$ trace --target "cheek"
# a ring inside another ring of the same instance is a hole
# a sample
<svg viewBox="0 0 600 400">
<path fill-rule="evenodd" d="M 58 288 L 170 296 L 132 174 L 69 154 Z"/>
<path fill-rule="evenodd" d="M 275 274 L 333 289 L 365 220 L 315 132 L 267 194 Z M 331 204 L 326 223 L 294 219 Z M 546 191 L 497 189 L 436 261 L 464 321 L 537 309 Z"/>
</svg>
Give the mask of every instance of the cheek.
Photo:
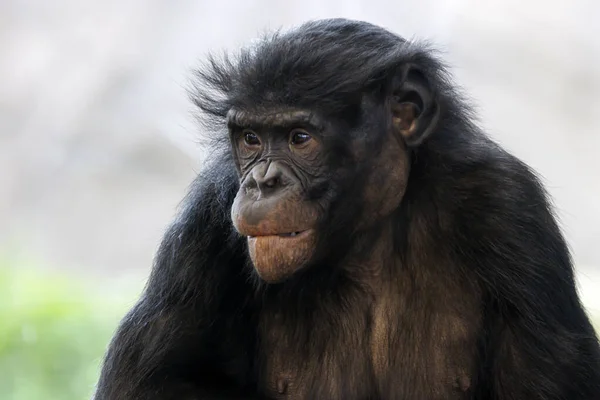
<svg viewBox="0 0 600 400">
<path fill-rule="evenodd" d="M 364 210 L 363 220 L 366 221 L 379 219 L 388 215 L 399 206 L 404 196 L 408 180 L 409 170 L 408 159 L 403 149 L 399 146 L 387 146 L 385 151 L 381 154 L 374 166 L 371 173 L 368 178 L 367 183 L 363 192 Z"/>
<path fill-rule="evenodd" d="M 400 205 L 405 192 L 407 179 L 405 175 L 405 171 L 399 168 L 393 171 L 388 171 L 381 177 L 372 179 L 375 183 L 369 186 L 364 193 L 365 214 L 365 218 L 376 219 L 387 216 Z"/>
</svg>

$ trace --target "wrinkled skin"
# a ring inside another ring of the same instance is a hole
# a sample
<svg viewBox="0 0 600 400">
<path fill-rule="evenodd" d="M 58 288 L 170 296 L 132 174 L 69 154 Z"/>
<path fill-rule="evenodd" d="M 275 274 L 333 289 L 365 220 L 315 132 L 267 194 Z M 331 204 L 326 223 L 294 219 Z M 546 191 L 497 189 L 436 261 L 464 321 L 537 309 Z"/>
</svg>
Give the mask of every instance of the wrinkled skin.
<svg viewBox="0 0 600 400">
<path fill-rule="evenodd" d="M 409 74 L 385 101 L 371 106 L 388 115 L 378 127 L 369 127 L 381 130 L 383 134 L 377 144 L 355 139 L 351 144 L 353 156 L 340 165 L 327 160 L 327 141 L 344 135 L 343 128 L 333 123 L 324 123 L 317 113 L 304 110 L 268 113 L 261 115 L 231 110 L 228 117 L 231 141 L 240 175 L 240 188 L 233 203 L 231 214 L 236 231 L 248 238 L 249 253 L 257 272 L 263 280 L 273 283 L 282 281 L 312 262 L 318 261 L 317 248 L 320 232 L 319 225 L 328 222 L 331 205 L 327 191 L 316 198 L 309 196 L 316 182 L 315 177 L 343 175 L 348 164 L 364 165 L 367 161 L 371 164 L 361 194 L 361 213 L 355 221 L 356 228 L 364 229 L 386 217 L 399 206 L 408 180 L 409 170 L 406 142 L 420 140 L 433 129 L 437 119 L 437 109 L 421 76 L 413 82 Z M 366 149 L 369 145 L 376 148 L 378 155 L 374 158 L 373 149 Z"/>
</svg>

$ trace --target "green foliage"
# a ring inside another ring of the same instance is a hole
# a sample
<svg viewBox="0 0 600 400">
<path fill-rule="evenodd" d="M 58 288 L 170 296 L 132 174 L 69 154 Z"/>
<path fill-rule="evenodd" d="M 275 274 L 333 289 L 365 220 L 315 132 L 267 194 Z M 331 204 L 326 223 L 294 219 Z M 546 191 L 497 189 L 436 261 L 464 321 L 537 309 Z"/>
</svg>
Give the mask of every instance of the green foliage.
<svg viewBox="0 0 600 400">
<path fill-rule="evenodd" d="M 126 310 L 125 303 L 96 296 L 79 282 L 30 270 L 20 270 L 16 268 L 0 268 L 0 399 L 5 400 L 73 400 L 90 399 L 97 378 L 99 365 L 109 340 L 120 318 Z"/>
</svg>

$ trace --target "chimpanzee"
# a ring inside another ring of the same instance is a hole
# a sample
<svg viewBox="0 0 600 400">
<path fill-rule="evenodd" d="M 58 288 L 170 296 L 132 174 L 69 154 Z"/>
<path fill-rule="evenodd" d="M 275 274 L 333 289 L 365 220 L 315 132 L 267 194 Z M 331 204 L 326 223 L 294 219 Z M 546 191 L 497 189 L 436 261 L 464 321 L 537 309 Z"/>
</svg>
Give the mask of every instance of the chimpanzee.
<svg viewBox="0 0 600 400">
<path fill-rule="evenodd" d="M 204 117 L 203 130 L 210 139 L 210 160 L 192 185 L 177 217 L 164 236 L 149 281 L 141 298 L 122 321 L 110 345 L 95 394 L 96 400 L 256 398 L 269 399 L 490 399 L 600 400 L 600 345 L 578 296 L 570 253 L 553 214 L 547 193 L 532 169 L 485 136 L 473 121 L 473 114 L 452 83 L 444 65 L 428 46 L 407 40 L 371 23 L 341 19 L 309 21 L 294 29 L 271 34 L 234 56 L 212 57 L 198 70 L 192 97 Z"/>
</svg>

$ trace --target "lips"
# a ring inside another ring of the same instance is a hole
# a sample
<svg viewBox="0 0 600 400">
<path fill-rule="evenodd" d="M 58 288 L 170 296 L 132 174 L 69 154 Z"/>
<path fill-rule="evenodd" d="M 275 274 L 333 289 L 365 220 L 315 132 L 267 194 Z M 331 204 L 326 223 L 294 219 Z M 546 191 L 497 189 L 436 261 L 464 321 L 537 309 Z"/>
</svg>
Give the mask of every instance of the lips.
<svg viewBox="0 0 600 400">
<path fill-rule="evenodd" d="M 293 232 L 280 234 L 277 236 L 284 237 L 294 237 L 301 233 L 301 231 L 297 232 Z"/>
<path fill-rule="evenodd" d="M 299 231 L 289 232 L 270 234 L 265 234 L 249 235 L 248 238 L 259 238 L 264 237 L 275 236 L 283 238 L 293 238 L 299 236 L 308 232 L 308 230 L 303 230 Z"/>
</svg>

